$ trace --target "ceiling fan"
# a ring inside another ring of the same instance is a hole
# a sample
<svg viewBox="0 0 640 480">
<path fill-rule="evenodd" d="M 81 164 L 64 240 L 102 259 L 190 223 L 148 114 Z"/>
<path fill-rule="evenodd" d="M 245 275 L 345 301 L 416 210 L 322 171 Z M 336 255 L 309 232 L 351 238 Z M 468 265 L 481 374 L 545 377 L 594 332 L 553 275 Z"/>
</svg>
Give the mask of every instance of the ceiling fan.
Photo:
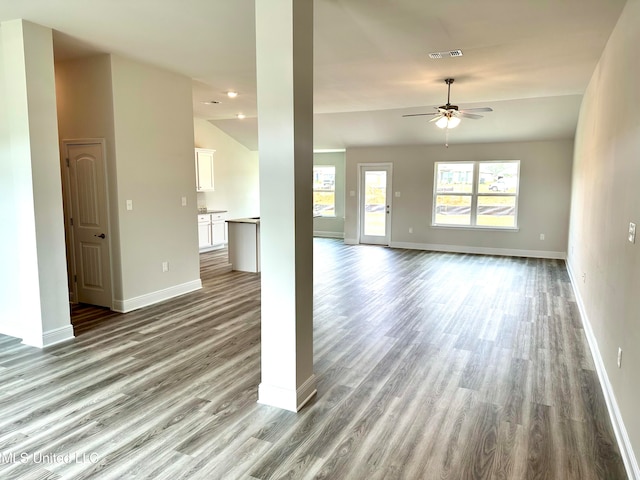
<svg viewBox="0 0 640 480">
<path fill-rule="evenodd" d="M 436 122 L 437 127 L 450 129 L 458 126 L 462 118 L 477 119 L 483 118 L 483 116 L 472 112 L 490 112 L 494 110 L 489 107 L 484 107 L 465 109 L 459 109 L 459 106 L 450 104 L 450 94 L 451 84 L 454 82 L 454 78 L 448 78 L 444 80 L 448 87 L 447 102 L 444 106 L 436 107 L 437 112 L 430 113 L 408 114 L 402 117 L 423 116 L 435 116 L 430 122 Z"/>
</svg>

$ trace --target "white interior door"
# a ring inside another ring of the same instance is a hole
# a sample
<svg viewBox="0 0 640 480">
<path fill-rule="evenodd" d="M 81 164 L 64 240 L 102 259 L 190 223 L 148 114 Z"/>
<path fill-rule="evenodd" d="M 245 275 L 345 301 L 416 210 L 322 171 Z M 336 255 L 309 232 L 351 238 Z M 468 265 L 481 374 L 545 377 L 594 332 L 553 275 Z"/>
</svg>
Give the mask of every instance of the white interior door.
<svg viewBox="0 0 640 480">
<path fill-rule="evenodd" d="M 360 193 L 359 197 L 360 243 L 383 245 L 389 245 L 390 241 L 392 169 L 391 164 L 381 164 L 379 165 L 360 165 L 359 174 Z"/>
<path fill-rule="evenodd" d="M 112 293 L 110 251 L 110 238 L 109 234 L 106 172 L 103 145 L 99 143 L 65 143 L 69 174 L 69 196 L 71 204 L 71 226 L 76 285 L 76 299 L 80 302 L 112 308 Z"/>
</svg>

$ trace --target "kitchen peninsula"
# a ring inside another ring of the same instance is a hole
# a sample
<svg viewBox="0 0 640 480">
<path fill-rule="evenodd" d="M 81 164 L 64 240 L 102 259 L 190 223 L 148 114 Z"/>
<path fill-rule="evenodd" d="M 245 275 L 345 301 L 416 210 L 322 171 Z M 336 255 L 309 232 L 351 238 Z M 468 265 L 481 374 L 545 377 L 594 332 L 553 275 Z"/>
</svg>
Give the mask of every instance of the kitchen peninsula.
<svg viewBox="0 0 640 480">
<path fill-rule="evenodd" d="M 232 270 L 251 272 L 260 272 L 260 217 L 251 217 L 247 218 L 231 219 L 226 221 L 228 226 L 228 247 L 229 261 L 232 266 Z"/>
</svg>

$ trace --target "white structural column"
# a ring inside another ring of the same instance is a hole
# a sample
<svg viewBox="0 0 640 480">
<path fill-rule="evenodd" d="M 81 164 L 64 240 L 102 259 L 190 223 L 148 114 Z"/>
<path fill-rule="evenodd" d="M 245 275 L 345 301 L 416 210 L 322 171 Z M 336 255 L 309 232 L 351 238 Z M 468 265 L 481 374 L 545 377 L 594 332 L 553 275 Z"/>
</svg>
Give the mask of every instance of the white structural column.
<svg viewBox="0 0 640 480">
<path fill-rule="evenodd" d="M 256 0 L 256 36 L 261 226 L 261 375 L 258 402 L 297 412 L 316 392 L 313 370 L 313 249 L 312 196 L 313 140 L 313 0 Z"/>
<path fill-rule="evenodd" d="M 0 83 L 1 93 L 0 116 L 5 117 L 0 125 L 0 157 L 2 177 L 2 238 L 0 244 L 4 256 L 11 255 L 0 273 L 0 286 L 9 288 L 0 295 L 0 326 L 1 332 L 22 338 L 25 344 L 41 347 L 74 337 L 70 319 L 65 249 L 61 180 L 56 107 L 52 30 L 20 19 L 0 23 Z"/>
</svg>

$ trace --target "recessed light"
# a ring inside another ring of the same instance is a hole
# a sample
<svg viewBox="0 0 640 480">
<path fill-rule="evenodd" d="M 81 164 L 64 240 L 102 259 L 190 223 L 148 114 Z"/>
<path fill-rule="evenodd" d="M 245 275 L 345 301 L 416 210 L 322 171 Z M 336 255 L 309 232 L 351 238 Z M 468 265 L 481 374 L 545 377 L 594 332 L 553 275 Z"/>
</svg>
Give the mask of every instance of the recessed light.
<svg viewBox="0 0 640 480">
<path fill-rule="evenodd" d="M 211 101 L 206 101 L 200 102 L 206 105 L 209 105 L 220 104 L 220 102 L 215 100 L 209 100 Z"/>
<path fill-rule="evenodd" d="M 230 91 L 226 92 L 228 97 L 230 98 L 234 98 L 238 96 L 238 92 L 234 91 Z"/>
<path fill-rule="evenodd" d="M 240 113 L 235 116 L 239 119 L 243 119 L 246 118 L 245 114 Z"/>
</svg>

